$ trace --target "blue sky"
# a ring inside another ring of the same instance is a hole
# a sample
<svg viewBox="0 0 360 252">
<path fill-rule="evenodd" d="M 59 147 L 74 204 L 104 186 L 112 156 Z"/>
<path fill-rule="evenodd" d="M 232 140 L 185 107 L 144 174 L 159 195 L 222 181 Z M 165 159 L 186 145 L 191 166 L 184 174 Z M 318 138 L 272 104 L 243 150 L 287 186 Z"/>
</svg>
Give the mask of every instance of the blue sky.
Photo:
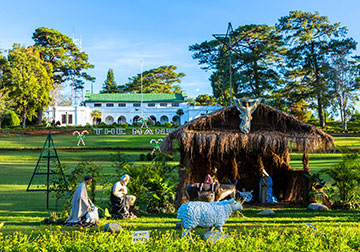
<svg viewBox="0 0 360 252">
<path fill-rule="evenodd" d="M 10 0 L 1 2 L 0 9 L 0 49 L 9 49 L 14 42 L 26 45 L 34 44 L 31 38 L 35 29 L 42 26 L 55 29 L 71 37 L 81 37 L 83 50 L 89 55 L 89 61 L 96 66 L 89 73 L 95 77 L 94 92 L 98 92 L 101 88 L 109 68 L 113 68 L 117 84 L 123 84 L 132 76 L 140 72 L 140 61 L 143 61 L 143 70 L 171 64 L 177 66 L 179 71 L 184 72 L 187 76 L 182 79 L 181 87 L 191 97 L 212 92 L 208 78 L 211 73 L 203 71 L 188 51 L 188 47 L 193 44 L 212 39 L 212 33 L 225 33 L 228 22 L 232 22 L 234 28 L 248 23 L 274 25 L 281 16 L 285 16 L 292 10 L 317 11 L 322 15 L 328 16 L 331 22 L 339 22 L 344 26 L 348 27 L 349 33 L 356 41 L 360 41 L 360 27 L 358 19 L 360 8 L 360 1 L 306 0 L 299 1 L 265 0 L 258 1 L 228 0 L 219 1 L 205 0 L 158 1 L 128 0 L 119 1 L 71 0 L 54 1 Z M 90 89 L 90 85 L 86 84 L 86 89 Z"/>
</svg>

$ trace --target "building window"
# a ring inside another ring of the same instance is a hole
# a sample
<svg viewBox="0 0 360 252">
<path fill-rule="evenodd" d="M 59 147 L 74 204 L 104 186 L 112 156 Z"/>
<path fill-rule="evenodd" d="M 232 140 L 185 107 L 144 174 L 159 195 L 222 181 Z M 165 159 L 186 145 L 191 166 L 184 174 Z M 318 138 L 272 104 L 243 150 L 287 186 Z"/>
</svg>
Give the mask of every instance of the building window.
<svg viewBox="0 0 360 252">
<path fill-rule="evenodd" d="M 134 102 L 133 107 L 140 107 L 140 103 L 135 103 Z"/>
<path fill-rule="evenodd" d="M 114 107 L 114 104 L 112 103 L 108 103 L 107 102 L 106 107 Z"/>
<path fill-rule="evenodd" d="M 179 103 L 172 103 L 172 107 L 179 107 Z"/>
<path fill-rule="evenodd" d="M 155 107 L 155 103 L 148 103 L 148 107 Z"/>
<path fill-rule="evenodd" d="M 167 103 L 160 103 L 160 107 L 167 107 Z"/>
<path fill-rule="evenodd" d="M 120 103 L 119 102 L 118 107 L 126 107 L 126 104 L 124 103 Z"/>
<path fill-rule="evenodd" d="M 73 117 L 72 113 L 71 115 L 70 113 L 68 116 L 68 124 L 72 124 L 73 122 L 72 123 Z"/>
<path fill-rule="evenodd" d="M 62 124 L 66 124 L 66 114 L 62 114 L 61 117 L 61 122 Z"/>
<path fill-rule="evenodd" d="M 102 107 L 102 104 L 100 103 L 96 103 L 95 102 L 94 107 Z"/>
</svg>

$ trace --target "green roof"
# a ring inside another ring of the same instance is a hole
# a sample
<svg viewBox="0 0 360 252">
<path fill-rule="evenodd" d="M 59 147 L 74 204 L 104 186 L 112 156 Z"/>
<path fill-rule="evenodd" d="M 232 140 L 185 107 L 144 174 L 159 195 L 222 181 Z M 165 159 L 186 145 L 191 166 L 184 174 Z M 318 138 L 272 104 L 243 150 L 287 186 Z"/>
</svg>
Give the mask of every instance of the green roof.
<svg viewBox="0 0 360 252">
<path fill-rule="evenodd" d="M 125 93 L 127 94 L 121 93 L 117 93 L 115 94 L 87 94 L 86 97 L 87 98 L 85 102 L 141 102 L 141 94 L 135 93 Z M 159 94 L 145 93 L 147 94 L 143 94 L 143 102 L 178 102 L 180 103 L 185 101 L 184 96 L 181 94 L 167 94 L 163 93 Z"/>
</svg>

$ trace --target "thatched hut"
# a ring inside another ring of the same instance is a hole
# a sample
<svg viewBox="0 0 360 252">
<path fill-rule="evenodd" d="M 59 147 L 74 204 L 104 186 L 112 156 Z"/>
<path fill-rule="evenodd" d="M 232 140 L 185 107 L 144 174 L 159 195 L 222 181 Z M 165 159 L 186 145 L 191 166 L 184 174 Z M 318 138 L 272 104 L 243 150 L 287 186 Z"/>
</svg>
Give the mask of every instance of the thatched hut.
<svg viewBox="0 0 360 252">
<path fill-rule="evenodd" d="M 205 176 L 216 167 L 219 183 L 225 183 L 229 180 L 234 181 L 238 179 L 237 189 L 254 190 L 254 196 L 258 195 L 261 170 L 264 169 L 273 178 L 273 193 L 279 200 L 289 202 L 305 202 L 308 197 L 308 186 L 306 174 L 310 174 L 308 152 L 319 151 L 328 151 L 332 149 L 333 143 L 333 138 L 316 127 L 305 123 L 292 116 L 267 105 L 260 104 L 252 114 L 251 131 L 247 134 L 242 133 L 239 128 L 240 123 L 239 112 L 235 106 L 221 109 L 210 114 L 202 116 L 180 127 L 165 138 L 161 146 L 162 151 L 167 153 L 172 150 L 174 139 L 179 141 L 181 158 L 180 162 L 181 168 L 179 172 L 180 179 L 177 191 L 177 199 L 178 203 L 185 201 L 184 190 L 187 184 L 203 182 Z M 289 153 L 293 148 L 303 153 L 303 169 L 292 169 L 289 164 Z"/>
</svg>

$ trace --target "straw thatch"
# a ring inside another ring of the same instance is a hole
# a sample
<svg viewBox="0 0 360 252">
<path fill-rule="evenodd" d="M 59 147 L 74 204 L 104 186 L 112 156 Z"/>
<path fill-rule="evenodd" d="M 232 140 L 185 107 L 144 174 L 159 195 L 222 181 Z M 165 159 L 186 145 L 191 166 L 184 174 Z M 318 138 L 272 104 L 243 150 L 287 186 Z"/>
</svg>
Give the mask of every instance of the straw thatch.
<svg viewBox="0 0 360 252">
<path fill-rule="evenodd" d="M 308 158 L 307 153 L 311 151 L 329 151 L 333 145 L 333 138 L 314 126 L 306 124 L 292 116 L 263 104 L 259 104 L 257 108 L 252 115 L 251 130 L 249 134 L 242 133 L 239 128 L 240 122 L 239 113 L 235 106 L 216 111 L 211 114 L 202 116 L 180 127 L 165 138 L 161 146 L 162 151 L 168 152 L 172 150 L 174 140 L 180 140 L 181 164 L 184 168 L 179 171 L 180 179 L 177 195 L 178 202 L 183 200 L 183 190 L 188 183 L 202 182 L 206 174 L 217 168 L 217 175 L 221 183 L 227 183 L 228 179 L 232 180 L 239 179 L 238 188 L 245 188 L 249 190 L 254 190 L 257 195 L 261 169 L 265 169 L 273 179 L 274 183 L 273 189 L 275 196 L 286 201 L 303 201 L 307 199 L 306 173 L 310 173 L 308 165 Z M 304 170 L 292 170 L 289 164 L 289 152 L 292 148 L 304 153 L 303 162 Z"/>
</svg>

